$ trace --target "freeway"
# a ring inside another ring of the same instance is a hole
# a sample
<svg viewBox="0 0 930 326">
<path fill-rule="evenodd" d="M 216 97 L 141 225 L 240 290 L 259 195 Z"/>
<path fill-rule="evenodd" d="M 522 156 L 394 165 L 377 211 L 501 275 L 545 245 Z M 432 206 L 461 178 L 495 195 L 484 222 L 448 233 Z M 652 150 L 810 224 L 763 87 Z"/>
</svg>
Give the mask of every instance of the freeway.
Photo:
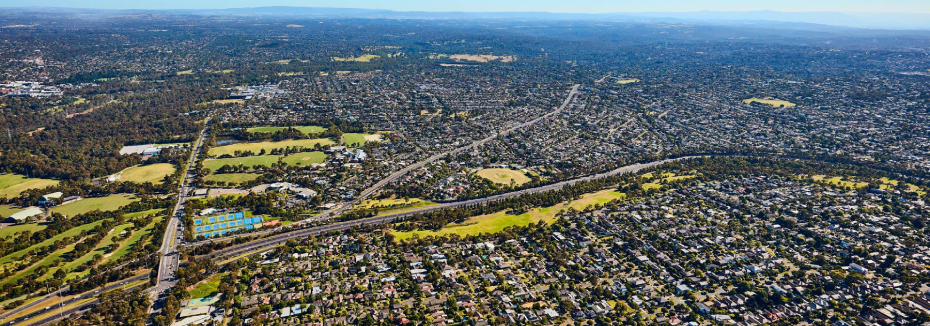
<svg viewBox="0 0 930 326">
<path fill-rule="evenodd" d="M 174 273 L 180 263 L 177 252 L 177 247 L 180 241 L 180 237 L 179 233 L 181 229 L 184 205 L 192 188 L 189 183 L 194 179 L 197 172 L 193 170 L 202 150 L 204 139 L 208 133 L 210 124 L 209 116 L 205 121 L 203 130 L 201 131 L 195 144 L 192 148 L 192 152 L 179 187 L 179 197 L 170 217 L 159 252 L 162 256 L 158 270 L 157 282 L 155 287 L 151 289 L 154 294 L 158 294 L 174 285 Z"/>
<path fill-rule="evenodd" d="M 310 218 L 301 222 L 310 222 L 316 220 L 323 220 L 340 215 L 341 213 L 367 198 L 385 186 L 412 171 L 421 168 L 426 165 L 447 156 L 451 156 L 476 148 L 489 142 L 497 138 L 508 134 L 519 129 L 523 129 L 564 111 L 578 92 L 581 84 L 574 84 L 568 95 L 560 106 L 554 110 L 548 113 L 527 121 L 516 124 L 504 130 L 495 133 L 485 138 L 473 142 L 468 145 L 458 147 L 449 151 L 433 155 L 426 159 L 410 165 L 392 174 L 359 193 L 359 196 L 349 203 L 345 203 L 321 214 Z"/>
<path fill-rule="evenodd" d="M 698 156 L 687 156 L 689 157 L 672 158 L 646 163 L 633 164 L 615 169 L 610 171 L 533 188 L 524 189 L 512 192 L 486 197 L 453 202 L 449 202 L 425 207 L 415 210 L 342 222 L 316 227 L 306 228 L 279 234 L 251 242 L 233 246 L 219 250 L 208 255 L 208 257 L 218 262 L 241 255 L 268 249 L 284 244 L 289 240 L 324 234 L 329 232 L 346 230 L 359 225 L 374 225 L 387 223 L 410 216 L 444 209 L 485 204 L 489 202 L 512 198 L 521 195 L 556 190 L 580 182 L 593 180 L 626 173 L 635 173 L 644 169 L 679 160 L 694 158 Z"/>
<path fill-rule="evenodd" d="M 19 325 L 43 325 L 59 319 L 59 316 L 67 316 L 76 312 L 82 312 L 97 303 L 97 300 L 93 297 L 101 292 L 107 292 L 135 282 L 147 280 L 149 276 L 148 272 L 143 274 L 122 280 L 117 283 L 113 283 L 102 288 L 98 288 L 94 290 L 87 291 L 49 307 L 16 318 L 10 324 Z M 38 321 L 26 324 L 22 323 L 33 318 L 49 313 L 50 312 L 58 312 L 53 315 Z M 54 310 L 80 301 L 83 300 L 88 300 L 84 304 L 61 311 Z M 57 291 L 48 296 L 54 296 L 61 292 L 62 296 L 68 293 L 64 287 L 61 291 Z M 13 314 L 29 308 L 25 306 L 15 312 L 10 311 Z M 41 301 L 44 303 L 48 301 L 46 298 L 52 299 L 51 297 L 44 297 Z M 132 287 L 141 286 L 141 284 Z"/>
</svg>

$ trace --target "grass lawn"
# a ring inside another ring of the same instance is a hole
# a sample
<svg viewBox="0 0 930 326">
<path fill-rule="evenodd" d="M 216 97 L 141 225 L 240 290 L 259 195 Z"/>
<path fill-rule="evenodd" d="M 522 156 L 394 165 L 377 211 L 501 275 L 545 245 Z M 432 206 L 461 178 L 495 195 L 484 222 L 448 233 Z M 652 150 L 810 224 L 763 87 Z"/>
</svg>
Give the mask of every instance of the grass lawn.
<svg viewBox="0 0 930 326">
<path fill-rule="evenodd" d="M 159 164 L 155 164 L 131 167 L 126 169 L 121 172 L 120 181 L 141 183 L 150 182 L 157 184 L 161 184 L 164 177 L 173 174 L 176 170 L 173 164 L 167 163 L 161 163 Z"/>
<path fill-rule="evenodd" d="M 617 80 L 616 83 L 619 84 L 626 84 L 635 83 L 640 81 L 639 79 L 631 78 L 632 79 L 627 79 Z"/>
<path fill-rule="evenodd" d="M 0 217 L 7 217 L 11 215 L 21 211 L 25 209 L 22 208 L 15 208 L 10 206 L 4 205 L 0 205 Z"/>
<path fill-rule="evenodd" d="M 111 211 L 116 210 L 140 199 L 132 195 L 127 195 L 112 195 L 104 197 L 90 198 L 81 199 L 75 202 L 55 207 L 51 209 L 52 212 L 56 212 L 71 217 L 96 210 L 105 211 Z"/>
<path fill-rule="evenodd" d="M 222 279 L 227 273 L 219 273 L 195 285 L 189 292 L 192 299 L 204 298 L 218 292 L 218 287 Z"/>
<path fill-rule="evenodd" d="M 73 251 L 76 243 L 72 243 L 60 249 L 55 251 L 27 269 L 19 272 L 12 276 L 0 281 L 0 287 L 13 282 L 17 281 L 22 278 L 28 276 L 35 278 L 40 275 L 34 275 L 36 270 L 44 266 L 52 266 L 56 260 L 66 253 Z M 49 268 L 49 271 L 53 271 L 55 268 Z"/>
<path fill-rule="evenodd" d="M 149 216 L 154 216 L 159 214 L 166 209 L 150 209 L 150 210 L 128 213 L 124 214 L 125 219 L 133 219 L 138 217 Z"/>
<path fill-rule="evenodd" d="M 490 168 L 488 169 L 483 169 L 476 172 L 477 175 L 481 177 L 489 180 L 495 183 L 501 184 L 510 185 L 512 180 L 515 185 L 524 184 L 532 180 L 522 172 L 510 169 L 498 168 Z"/>
<path fill-rule="evenodd" d="M 377 142 L 381 142 L 381 136 L 377 134 L 350 133 L 349 133 L 343 133 L 343 140 L 346 146 L 355 147 L 360 147 L 364 145 L 367 141 Z"/>
<path fill-rule="evenodd" d="M 886 177 L 882 177 L 881 180 L 882 184 L 880 185 L 880 189 L 885 190 L 892 190 L 899 184 L 899 180 L 890 179 Z M 921 197 L 927 193 L 921 190 L 919 186 L 907 183 L 907 186 L 910 191 L 917 192 Z"/>
<path fill-rule="evenodd" d="M 10 226 L 0 228 L 0 240 L 1 240 L 20 232 L 27 231 L 35 232 L 43 230 L 48 227 L 46 224 L 30 223 L 26 224 L 18 224 Z"/>
<path fill-rule="evenodd" d="M 853 189 L 863 188 L 868 186 L 868 183 L 864 182 L 855 182 L 843 180 L 843 177 L 833 177 L 827 178 L 822 175 L 813 175 L 812 180 L 824 182 L 832 185 L 844 188 L 849 187 Z"/>
<path fill-rule="evenodd" d="M 548 207 L 535 208 L 525 213 L 517 215 L 511 215 L 504 211 L 469 218 L 465 222 L 460 224 L 452 223 L 437 231 L 421 231 L 393 232 L 396 239 L 401 241 L 411 238 L 415 234 L 422 238 L 428 236 L 441 236 L 455 234 L 460 236 L 495 233 L 512 226 L 524 226 L 541 221 L 549 223 L 553 222 L 557 214 L 564 209 L 573 208 L 580 211 L 595 204 L 604 204 L 613 200 L 623 198 L 625 194 L 610 189 L 584 195 L 581 199 Z"/>
<path fill-rule="evenodd" d="M 4 267 L 12 261 L 21 259 L 25 254 L 32 250 L 53 245 L 55 242 L 65 238 L 66 237 L 73 237 L 78 235 L 83 231 L 92 229 L 103 222 L 102 220 L 72 228 L 53 237 L 45 240 L 42 242 L 0 258 L 0 266 Z"/>
<path fill-rule="evenodd" d="M 332 59 L 333 61 L 342 62 L 368 62 L 372 61 L 372 60 L 380 57 L 379 55 L 367 54 L 364 55 L 356 57 L 333 57 Z"/>
<path fill-rule="evenodd" d="M 416 210 L 416 209 L 437 204 L 437 203 L 430 201 L 426 201 L 419 198 L 409 198 L 409 200 L 405 200 L 402 198 L 397 198 L 395 199 L 365 200 L 356 207 L 362 208 L 373 208 L 377 207 L 379 212 L 377 216 L 399 213 Z"/>
<path fill-rule="evenodd" d="M 128 253 L 134 246 L 137 243 L 145 236 L 151 233 L 157 223 L 159 223 L 164 217 L 157 217 L 152 220 L 148 225 L 132 234 L 127 240 L 123 242 L 115 252 L 110 256 L 105 259 L 106 262 L 115 261 Z"/>
<path fill-rule="evenodd" d="M 326 158 L 326 154 L 322 152 L 314 152 L 304 152 L 292 154 L 287 156 L 279 155 L 271 155 L 255 156 L 220 159 L 211 159 L 205 160 L 203 164 L 205 168 L 215 171 L 225 165 L 236 166 L 240 164 L 253 168 L 262 166 L 267 167 L 277 162 L 279 158 L 283 158 L 284 162 L 289 165 L 296 165 L 301 166 L 324 162 Z"/>
<path fill-rule="evenodd" d="M 330 139 L 298 139 L 296 140 L 288 140 L 277 142 L 273 142 L 269 141 L 265 142 L 243 143 L 239 143 L 211 148 L 208 153 L 210 156 L 218 156 L 226 154 L 232 155 L 237 151 L 251 151 L 257 154 L 263 149 L 270 151 L 273 149 L 282 149 L 288 147 L 296 147 L 313 148 L 317 143 L 323 146 L 334 144 Z"/>
<path fill-rule="evenodd" d="M 310 165 L 316 163 L 323 163 L 326 159 L 327 155 L 322 152 L 311 151 L 313 152 L 304 152 L 292 154 L 284 157 L 283 161 L 290 166 L 303 166 Z"/>
<path fill-rule="evenodd" d="M 10 198 L 19 196 L 19 194 L 26 190 L 44 188 L 59 184 L 59 181 L 55 180 L 34 178 L 28 178 L 22 175 L 16 174 L 0 174 L 0 197 L 5 197 Z"/>
<path fill-rule="evenodd" d="M 744 103 L 749 104 L 756 102 L 769 105 L 774 107 L 778 107 L 782 106 L 787 107 L 793 107 L 797 105 L 788 101 L 773 99 L 767 99 L 751 98 L 749 99 L 743 100 Z"/>
<path fill-rule="evenodd" d="M 203 164 L 204 168 L 210 169 L 212 171 L 216 171 L 223 166 L 226 165 L 234 166 L 243 165 L 254 168 L 254 167 L 269 166 L 277 162 L 279 158 L 284 157 L 280 155 L 266 155 L 262 156 L 256 156 L 232 158 L 220 159 L 210 159 L 204 160 Z"/>
<path fill-rule="evenodd" d="M 93 249 L 84 255 L 70 262 L 66 263 L 61 266 L 49 269 L 48 273 L 37 279 L 41 281 L 50 278 L 59 269 L 69 272 L 68 279 L 72 279 L 78 273 L 71 273 L 72 270 L 92 260 L 98 254 L 102 256 L 106 254 L 108 246 L 114 242 L 114 238 L 132 225 L 132 223 L 126 223 L 114 227 L 112 231 Z"/>
<path fill-rule="evenodd" d="M 247 131 L 251 133 L 271 133 L 286 129 L 289 127 L 267 126 L 257 127 L 248 128 Z M 294 126 L 293 128 L 307 135 L 320 133 L 327 130 L 325 127 L 317 126 Z"/>
<path fill-rule="evenodd" d="M 409 198 L 406 200 L 402 198 L 395 198 L 393 199 L 369 199 L 365 200 L 357 206 L 361 208 L 386 207 L 403 206 L 408 206 L 423 202 L 424 200 L 417 198 Z"/>
<path fill-rule="evenodd" d="M 225 182 L 235 184 L 239 184 L 257 179 L 262 174 L 252 173 L 231 173 L 227 174 L 213 174 L 209 175 L 204 178 L 207 181 L 221 182 Z"/>
<path fill-rule="evenodd" d="M 658 189 L 662 188 L 663 184 L 659 182 L 663 180 L 667 182 L 671 182 L 681 180 L 690 179 L 696 177 L 696 175 L 683 175 L 679 176 L 674 173 L 665 172 L 660 174 L 661 179 L 657 180 L 652 180 L 652 182 L 644 183 L 641 188 L 645 190 Z M 654 179 L 654 173 L 647 173 L 642 176 L 643 178 L 648 179 Z"/>
</svg>

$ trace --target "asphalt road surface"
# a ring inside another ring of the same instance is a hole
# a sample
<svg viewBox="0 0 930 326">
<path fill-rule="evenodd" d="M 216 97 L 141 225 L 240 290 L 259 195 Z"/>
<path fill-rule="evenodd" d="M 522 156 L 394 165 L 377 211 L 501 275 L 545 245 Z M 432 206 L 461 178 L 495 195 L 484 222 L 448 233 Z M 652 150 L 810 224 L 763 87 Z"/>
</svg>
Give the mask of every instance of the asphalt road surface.
<svg viewBox="0 0 930 326">
<path fill-rule="evenodd" d="M 180 241 L 179 239 L 180 231 L 179 227 L 182 223 L 184 205 L 192 188 L 190 184 L 196 174 L 193 169 L 199 157 L 203 145 L 203 141 L 209 130 L 210 118 L 208 117 L 193 149 L 179 189 L 179 197 L 176 205 L 173 210 L 168 222 L 161 247 L 158 252 L 162 254 L 159 266 L 156 286 L 151 289 L 152 293 L 157 294 L 161 293 L 175 284 L 174 277 L 174 272 L 178 269 L 179 261 L 177 247 Z"/>
<path fill-rule="evenodd" d="M 43 309 L 24 316 L 19 317 L 14 321 L 14 325 L 43 325 L 60 319 L 60 316 L 66 317 L 76 312 L 82 313 L 97 303 L 96 299 L 91 300 L 81 305 L 64 310 L 59 313 L 57 309 L 79 301 L 94 297 L 100 293 L 110 291 L 126 284 L 148 279 L 148 273 L 135 276 L 110 285 L 103 288 L 97 288 L 82 293 L 78 296 L 49 307 L 48 309 Z M 26 324 L 21 322 L 50 312 L 56 312 L 54 315 L 35 322 Z M 36 302 L 43 303 L 57 296 L 58 292 L 55 292 Z M 16 311 L 11 311 L 10 314 L 14 314 L 17 312 L 35 305 L 25 305 Z M 61 295 L 67 295 L 67 291 L 63 287 Z M 138 285 L 131 288 L 140 286 Z"/>
<path fill-rule="evenodd" d="M 386 185 L 394 181 L 412 171 L 420 168 L 444 157 L 458 154 L 462 152 L 476 148 L 501 136 L 506 135 L 516 130 L 528 127 L 552 116 L 561 113 L 570 104 L 572 99 L 578 92 L 581 84 L 576 84 L 571 89 L 568 95 L 560 106 L 554 110 L 548 113 L 528 121 L 520 123 L 482 139 L 475 141 L 468 145 L 456 148 L 452 150 L 431 156 L 426 159 L 406 167 L 392 174 L 366 189 L 360 192 L 358 197 L 349 203 L 345 203 L 333 209 L 308 219 L 302 222 L 309 222 L 317 220 L 323 220 L 338 216 L 343 212 L 372 195 Z"/>
<path fill-rule="evenodd" d="M 560 189 L 568 185 L 572 185 L 579 182 L 592 180 L 625 173 L 635 173 L 647 168 L 671 162 L 696 157 L 689 156 L 625 166 L 606 172 L 552 184 L 487 197 L 447 203 L 423 207 L 417 210 L 336 223 L 328 225 L 297 230 L 272 236 L 251 242 L 233 246 L 214 252 L 207 256 L 218 262 L 252 252 L 266 250 L 283 244 L 292 239 L 304 238 L 308 236 L 322 234 L 334 231 L 340 231 L 361 225 L 372 225 L 389 223 L 395 220 L 418 214 L 439 210 L 465 206 L 484 204 L 489 202 L 516 197 L 525 194 L 536 193 Z"/>
</svg>

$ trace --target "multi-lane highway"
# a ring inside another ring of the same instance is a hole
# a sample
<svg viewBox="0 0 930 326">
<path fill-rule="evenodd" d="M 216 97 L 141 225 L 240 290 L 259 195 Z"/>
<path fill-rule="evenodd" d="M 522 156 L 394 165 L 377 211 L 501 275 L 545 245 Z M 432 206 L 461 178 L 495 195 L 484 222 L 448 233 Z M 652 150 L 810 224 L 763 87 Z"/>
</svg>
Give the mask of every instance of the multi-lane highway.
<svg viewBox="0 0 930 326">
<path fill-rule="evenodd" d="M 204 123 L 204 127 L 199 136 L 195 144 L 192 148 L 192 152 L 179 187 L 179 195 L 178 200 L 169 218 L 168 224 L 165 231 L 163 241 L 159 253 L 162 255 L 159 266 L 156 286 L 151 291 L 157 295 L 175 284 L 174 277 L 174 273 L 177 269 L 180 262 L 177 247 L 181 239 L 181 229 L 184 207 L 184 205 L 192 188 L 189 183 L 196 177 L 195 165 L 198 159 L 203 146 L 203 142 L 206 136 L 209 132 L 210 118 L 208 117 Z"/>
<path fill-rule="evenodd" d="M 102 292 L 108 292 L 135 282 L 142 281 L 148 279 L 149 273 L 144 273 L 101 288 L 90 290 L 56 304 L 34 312 L 18 317 L 7 324 L 18 325 L 43 325 L 56 321 L 62 317 L 66 317 L 72 314 L 85 311 L 97 303 L 96 299 L 87 300 Z M 37 301 L 41 303 L 47 303 L 51 299 L 58 296 L 59 292 L 63 296 L 70 295 L 67 289 L 63 288 L 61 291 L 56 291 Z M 27 304 L 5 314 L 4 318 L 36 306 Z M 27 323 L 24 322 L 42 315 L 50 313 L 54 313 L 45 318 Z M 65 307 L 83 300 L 87 301 L 79 305 L 58 311 L 59 307 Z M 128 290 L 145 284 L 140 284 L 127 288 Z"/>
<path fill-rule="evenodd" d="M 537 187 L 486 197 L 422 207 L 418 209 L 404 212 L 342 222 L 316 227 L 302 229 L 272 236 L 251 242 L 233 246 L 212 253 L 208 256 L 219 262 L 245 254 L 261 251 L 281 245 L 289 240 L 302 238 L 313 235 L 323 234 L 328 232 L 345 230 L 360 225 L 374 225 L 387 223 L 410 216 L 438 210 L 460 207 L 485 204 L 489 202 L 511 198 L 526 194 L 556 190 L 579 182 L 592 180 L 627 173 L 635 173 L 647 168 L 679 160 L 694 158 L 693 156 L 660 160 L 647 163 L 635 164 L 618 168 L 607 172 Z"/>
<path fill-rule="evenodd" d="M 307 222 L 327 219 L 337 216 L 354 205 L 366 199 L 371 195 L 375 193 L 388 184 L 413 171 L 442 158 L 458 154 L 481 146 L 497 138 L 508 134 L 514 131 L 528 127 L 552 116 L 563 112 L 569 105 L 581 86 L 580 84 L 576 84 L 571 89 L 562 104 L 554 110 L 548 113 L 527 121 L 513 125 L 506 129 L 497 132 L 487 137 L 442 153 L 436 154 L 416 163 L 410 165 L 392 174 L 360 192 L 358 197 L 349 203 L 345 203 L 321 214 L 308 219 L 302 222 Z"/>
</svg>

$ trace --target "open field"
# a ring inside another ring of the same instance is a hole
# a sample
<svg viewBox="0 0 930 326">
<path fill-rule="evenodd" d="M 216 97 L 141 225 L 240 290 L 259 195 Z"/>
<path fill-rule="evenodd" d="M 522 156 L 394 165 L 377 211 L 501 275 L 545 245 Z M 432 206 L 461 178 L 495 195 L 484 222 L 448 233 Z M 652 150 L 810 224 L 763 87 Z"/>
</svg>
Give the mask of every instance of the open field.
<svg viewBox="0 0 930 326">
<path fill-rule="evenodd" d="M 536 208 L 520 215 L 511 215 L 504 211 L 469 218 L 465 222 L 460 224 L 452 223 L 437 231 L 421 231 L 393 232 L 396 239 L 401 241 L 411 238 L 415 234 L 420 237 L 433 236 L 456 235 L 460 236 L 495 233 L 512 226 L 524 226 L 541 221 L 549 223 L 553 222 L 560 211 L 570 208 L 581 210 L 596 204 L 604 204 L 616 199 L 624 198 L 625 194 L 609 189 L 594 193 L 586 194 L 580 199 L 566 203 L 562 203 L 549 207 Z"/>
<path fill-rule="evenodd" d="M 361 56 L 355 57 L 332 57 L 333 62 L 334 61 L 341 62 L 370 62 L 374 59 L 380 58 L 380 55 L 366 54 Z"/>
<path fill-rule="evenodd" d="M 265 155 L 263 156 L 255 156 L 234 158 L 218 159 L 210 159 L 204 160 L 203 164 L 204 168 L 210 169 L 212 171 L 216 171 L 224 165 L 237 166 L 241 164 L 248 167 L 265 166 L 269 166 L 277 162 L 279 158 L 284 157 L 280 155 Z"/>
<path fill-rule="evenodd" d="M 216 100 L 213 100 L 209 102 L 200 103 L 199 105 L 206 105 L 207 103 L 214 104 L 229 104 L 236 103 L 240 104 L 245 103 L 245 100 L 241 99 L 220 99 Z"/>
<path fill-rule="evenodd" d="M 479 62 L 484 63 L 492 61 L 511 62 L 516 60 L 516 56 L 507 56 L 485 55 L 461 54 L 455 54 L 448 56 L 448 58 L 457 61 L 462 61 Z"/>
<path fill-rule="evenodd" d="M 211 174 L 203 178 L 208 181 L 223 182 L 235 184 L 239 184 L 250 181 L 254 180 L 261 176 L 260 174 L 252 173 L 231 173 L 227 174 Z"/>
<path fill-rule="evenodd" d="M 7 217 L 23 210 L 23 208 L 15 208 L 10 206 L 4 205 L 0 205 L 0 217 Z"/>
<path fill-rule="evenodd" d="M 73 251 L 77 243 L 71 243 L 53 252 L 35 264 L 28 268 L 0 281 L 0 287 L 10 283 L 15 282 L 24 277 L 37 277 L 35 271 L 43 267 L 50 267 L 49 270 L 54 269 L 53 264 L 54 266 L 59 259 L 62 259 L 62 255 L 67 253 Z"/>
<path fill-rule="evenodd" d="M 190 75 L 194 74 L 193 70 L 185 70 L 183 71 L 179 71 L 175 74 L 180 75 Z"/>
<path fill-rule="evenodd" d="M 6 238 L 25 231 L 36 232 L 43 230 L 48 227 L 46 224 L 32 223 L 25 224 L 18 224 L 4 227 L 0 228 L 0 241 Z"/>
<path fill-rule="evenodd" d="M 290 166 L 303 166 L 310 165 L 316 163 L 323 163 L 326 159 L 327 155 L 322 152 L 312 151 L 310 152 L 304 152 L 292 154 L 284 157 L 282 161 Z"/>
<path fill-rule="evenodd" d="M 410 198 L 406 199 L 400 198 L 395 198 L 391 199 L 368 199 L 363 201 L 357 205 L 357 207 L 364 208 L 382 207 L 405 206 L 412 205 L 423 202 L 429 202 L 423 200 L 419 198 Z"/>
<path fill-rule="evenodd" d="M 150 209 L 150 210 L 128 213 L 124 214 L 125 219 L 133 219 L 139 217 L 149 217 L 157 215 L 161 213 L 165 209 Z"/>
<path fill-rule="evenodd" d="M 688 179 L 696 177 L 696 175 L 678 175 L 671 173 L 666 172 L 660 174 L 659 178 L 654 178 L 653 173 L 649 173 L 642 175 L 646 179 L 655 179 L 642 185 L 642 189 L 646 190 L 657 189 L 662 189 L 663 181 L 670 182 Z"/>
<path fill-rule="evenodd" d="M 500 168 L 489 168 L 477 171 L 476 174 L 481 177 L 491 181 L 495 183 L 509 185 L 513 182 L 516 185 L 522 185 L 532 180 L 522 172 L 510 169 Z"/>
<path fill-rule="evenodd" d="M 240 164 L 250 167 L 263 166 L 270 166 L 278 161 L 279 158 L 283 158 L 283 162 L 289 165 L 294 165 L 303 166 L 315 163 L 320 163 L 324 162 L 326 158 L 326 153 L 313 151 L 311 152 L 304 152 L 292 154 L 287 156 L 279 155 L 269 155 L 219 159 L 206 159 L 203 164 L 205 168 L 215 171 L 225 165 L 236 166 Z"/>
<path fill-rule="evenodd" d="M 778 107 L 782 106 L 787 107 L 792 107 L 796 106 L 796 104 L 786 101 L 774 99 L 767 99 L 752 98 L 743 100 L 744 103 L 749 104 L 756 102 L 769 105 L 774 107 Z"/>
<path fill-rule="evenodd" d="M 132 182 L 141 183 L 150 182 L 156 184 L 161 184 L 166 176 L 173 174 L 175 171 L 174 165 L 169 163 L 161 163 L 157 164 L 153 164 L 141 166 L 136 166 L 128 168 L 120 172 L 120 180 L 126 182 Z"/>
<path fill-rule="evenodd" d="M 96 210 L 105 211 L 112 211 L 136 201 L 141 200 L 133 195 L 122 194 L 124 195 L 112 195 L 104 197 L 90 198 L 81 199 L 81 200 L 52 208 L 51 211 L 59 213 L 63 215 L 71 217 Z"/>
<path fill-rule="evenodd" d="M 250 151 L 257 154 L 263 149 L 270 152 L 273 149 L 282 149 L 288 147 L 296 147 L 313 148 L 316 144 L 320 144 L 322 146 L 334 144 L 330 139 L 299 139 L 297 140 L 288 140 L 277 142 L 270 142 L 240 143 L 216 147 L 210 149 L 208 154 L 212 156 L 218 156 L 226 154 L 232 155 L 237 151 Z"/>
<path fill-rule="evenodd" d="M 630 79 L 620 79 L 616 80 L 616 83 L 619 84 L 626 84 L 635 83 L 641 81 L 638 79 L 632 78 Z"/>
<path fill-rule="evenodd" d="M 307 135 L 320 133 L 326 131 L 327 128 L 319 126 L 296 126 L 290 127 L 268 126 L 264 126 L 260 127 L 256 127 L 248 128 L 247 131 L 251 133 L 271 133 L 290 128 L 293 128 Z"/>
<path fill-rule="evenodd" d="M 16 174 L 0 174 L 0 197 L 16 197 L 24 191 L 31 189 L 38 189 L 45 188 L 49 186 L 57 185 L 60 182 L 56 180 L 33 178 L 28 178 L 22 175 Z"/>
<path fill-rule="evenodd" d="M 359 147 L 370 141 L 375 142 L 380 142 L 382 139 L 381 135 L 377 134 L 350 133 L 349 133 L 343 133 L 343 140 L 346 146 Z"/>
<path fill-rule="evenodd" d="M 879 189 L 886 190 L 890 190 L 897 186 L 900 182 L 900 181 L 887 178 L 888 177 L 884 177 L 880 180 L 882 183 Z M 907 186 L 909 190 L 915 192 L 919 195 L 922 196 L 926 194 L 926 191 L 921 190 L 919 186 L 912 184 L 908 183 Z"/>
<path fill-rule="evenodd" d="M 115 261 L 127 254 L 142 237 L 147 235 L 151 233 L 157 223 L 159 223 L 164 217 L 156 217 L 147 225 L 143 228 L 135 232 L 126 240 L 121 243 L 117 250 L 113 252 L 110 256 L 105 259 L 106 262 Z"/>
<path fill-rule="evenodd" d="M 102 220 L 72 228 L 53 237 L 45 240 L 39 243 L 19 251 L 10 254 L 1 258 L 0 259 L 0 266 L 6 269 L 6 265 L 25 256 L 29 251 L 53 245 L 57 241 L 59 241 L 67 237 L 73 237 L 79 235 L 84 231 L 90 230 L 103 222 Z"/>
<path fill-rule="evenodd" d="M 86 254 L 74 260 L 57 267 L 50 268 L 44 275 L 37 279 L 41 281 L 49 278 L 59 269 L 69 273 L 68 278 L 70 279 L 79 274 L 77 273 L 71 273 L 74 269 L 94 259 L 94 256 L 98 255 L 102 256 L 106 254 L 109 247 L 114 242 L 114 238 L 131 226 L 132 226 L 132 223 L 124 223 L 113 228 L 107 236 L 105 236 L 101 242 Z"/>
<path fill-rule="evenodd" d="M 410 198 L 406 200 L 402 198 L 396 198 L 392 199 L 378 199 L 380 200 L 370 199 L 366 200 L 360 203 L 357 207 L 362 208 L 377 208 L 379 212 L 378 215 L 382 215 L 398 213 L 408 210 L 413 210 L 422 207 L 436 205 L 437 203 L 430 201 L 423 200 L 419 198 Z"/>
<path fill-rule="evenodd" d="M 195 285 L 189 292 L 192 299 L 197 299 L 207 297 L 217 292 L 218 291 L 218 287 L 222 279 L 227 273 L 218 273 L 203 281 Z"/>
<path fill-rule="evenodd" d="M 814 181 L 826 182 L 825 183 L 844 188 L 848 187 L 853 189 L 857 189 L 867 187 L 869 183 L 863 182 L 857 182 L 845 180 L 843 177 L 832 177 L 828 178 L 823 175 L 815 175 L 811 177 Z"/>
</svg>

